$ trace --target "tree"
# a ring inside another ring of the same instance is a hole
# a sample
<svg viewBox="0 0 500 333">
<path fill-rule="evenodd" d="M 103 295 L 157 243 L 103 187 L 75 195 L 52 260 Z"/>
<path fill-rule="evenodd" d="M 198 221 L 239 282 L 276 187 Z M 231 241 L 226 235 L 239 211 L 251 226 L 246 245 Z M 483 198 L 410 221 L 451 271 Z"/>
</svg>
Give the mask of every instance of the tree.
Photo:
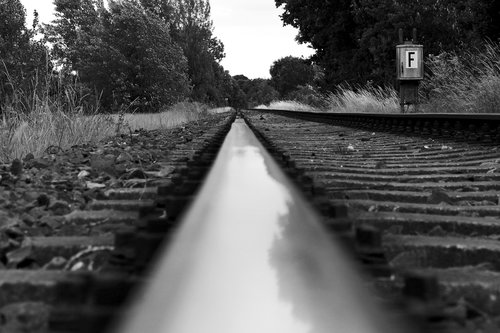
<svg viewBox="0 0 500 333">
<path fill-rule="evenodd" d="M 233 77 L 233 78 L 241 90 L 244 94 L 246 100 L 246 104 L 250 107 L 253 107 L 264 104 L 268 104 L 275 100 L 279 99 L 279 94 L 277 90 L 271 85 L 271 81 L 266 79 L 257 79 L 249 80 L 246 76 L 242 75 L 237 75 Z"/>
<path fill-rule="evenodd" d="M 283 6 L 284 12 L 282 15 L 283 22 L 299 29 L 297 40 L 302 43 L 309 42 L 316 51 L 316 53 L 311 60 L 315 62 L 320 66 L 325 68 L 325 83 L 327 88 L 331 88 L 336 84 L 343 81 L 351 81 L 356 79 L 352 77 L 357 64 L 353 64 L 355 51 L 357 44 L 353 34 L 355 30 L 355 26 L 354 17 L 351 11 L 352 0 L 320 0 L 316 1 L 298 0 L 275 0 L 276 6 Z"/>
<path fill-rule="evenodd" d="M 379 83 L 388 82 L 393 79 L 394 47 L 398 42 L 396 33 L 399 28 L 403 28 L 408 36 L 413 28 L 417 28 L 419 36 L 419 43 L 423 44 L 427 54 L 438 54 L 444 51 L 453 51 L 481 45 L 485 38 L 494 37 L 486 34 L 492 23 L 488 18 L 488 1 L 456 0 L 422 0 L 413 2 L 385 0 L 380 1 L 370 0 L 359 0 L 353 7 L 353 12 L 357 26 L 358 50 L 365 55 L 370 66 L 363 66 L 364 71 L 368 74 L 368 78 Z"/>
<path fill-rule="evenodd" d="M 187 75 L 187 63 L 180 47 L 172 40 L 168 26 L 163 20 L 134 1 L 110 1 L 108 10 L 102 5 L 102 1 L 88 0 L 69 1 L 65 0 L 55 0 L 58 18 L 53 25 L 47 27 L 50 41 L 54 42 L 54 52 L 64 59 L 63 64 L 70 70 L 76 71 L 85 85 L 96 92 L 101 98 L 102 105 L 108 109 L 126 107 L 131 107 L 140 111 L 154 111 L 183 99 L 189 94 L 189 81 Z"/>
<path fill-rule="evenodd" d="M 145 9 L 149 11 L 156 16 L 161 19 L 170 27 L 174 19 L 175 12 L 175 8 L 173 4 L 170 0 L 140 0 L 140 2 Z"/>
<path fill-rule="evenodd" d="M 224 74 L 224 70 L 219 63 L 225 55 L 223 43 L 213 36 L 213 24 L 210 17 L 210 5 L 208 0 L 140 0 L 141 4 L 149 11 L 159 17 L 170 27 L 173 40 L 180 45 L 188 62 L 188 73 L 192 88 L 191 98 L 197 101 L 221 105 L 225 103 L 228 94 L 227 89 L 231 84 L 229 75 Z"/>
<path fill-rule="evenodd" d="M 208 0 L 174 0 L 170 2 L 175 11 L 172 24 L 172 35 L 174 40 L 181 46 L 188 61 L 188 71 L 190 80 L 193 87 L 192 94 L 192 98 L 201 102 L 216 103 L 220 103 L 217 90 L 221 88 L 220 83 L 217 87 L 218 63 L 225 56 L 223 43 L 212 35 L 213 25 L 210 16 L 210 5 Z"/>
<path fill-rule="evenodd" d="M 393 0 L 320 0 L 316 1 L 298 0 L 275 0 L 276 6 L 283 6 L 282 21 L 299 29 L 297 40 L 301 42 L 309 42 L 316 51 L 312 60 L 325 69 L 325 86 L 332 91 L 340 83 L 363 84 L 369 80 L 378 85 L 389 84 L 394 80 L 394 49 L 397 42 L 397 30 L 402 27 L 409 33 L 413 27 L 419 30 L 419 41 L 423 43 L 427 53 L 437 54 L 443 51 L 454 51 L 480 44 L 486 39 L 497 40 L 500 36 L 499 18 L 500 14 L 500 3 L 496 0 L 475 1 L 471 0 L 421 0 L 415 1 Z"/>
<path fill-rule="evenodd" d="M 187 75 L 187 63 L 180 47 L 172 41 L 169 30 L 163 21 L 147 14 L 138 4 L 132 2 L 110 3 L 110 13 L 104 21 L 104 32 L 102 40 L 107 48 L 102 48 L 111 56 L 103 59 L 98 56 L 96 65 L 92 67 L 98 70 L 106 66 L 114 65 L 118 67 L 111 72 L 109 85 L 114 88 L 114 93 L 120 93 L 122 99 L 119 104 L 133 103 L 139 107 L 140 111 L 157 110 L 165 105 L 170 105 L 183 99 L 189 94 L 189 81 Z M 83 75 L 91 80 L 92 70 L 82 70 Z M 115 64 L 109 64 L 109 58 L 117 60 Z M 105 85 L 100 88 L 105 89 Z"/>
<path fill-rule="evenodd" d="M 280 93 L 281 97 L 285 97 L 300 86 L 312 84 L 315 76 L 314 68 L 303 59 L 291 56 L 287 56 L 274 62 L 270 69 L 271 81 L 276 90 Z"/>
<path fill-rule="evenodd" d="M 13 96 L 14 92 L 23 90 L 27 91 L 28 86 L 36 87 L 40 90 L 42 89 L 43 75 L 36 75 L 37 72 L 50 71 L 50 63 L 47 58 L 46 49 L 42 43 L 33 39 L 37 32 L 36 27 L 38 23 L 38 15 L 35 10 L 33 23 L 31 29 L 26 27 L 26 16 L 24 8 L 19 0 L 0 0 L 0 106 Z"/>
<path fill-rule="evenodd" d="M 76 69 L 80 66 L 80 62 L 85 61 L 84 50 L 87 46 L 88 39 L 98 34 L 102 23 L 101 19 L 106 10 L 105 9 L 102 0 L 54 0 L 56 18 L 53 24 L 45 25 L 44 30 L 47 42 L 53 45 L 53 53 L 55 58 L 65 65 Z"/>
<path fill-rule="evenodd" d="M 8 1 L 2 0 L 0 3 L 0 55 L 3 60 L 9 55 L 9 50 L 15 49 L 17 44 L 22 43 L 23 35 L 26 31 L 25 24 L 25 10 L 20 1 L 16 0 Z"/>
</svg>

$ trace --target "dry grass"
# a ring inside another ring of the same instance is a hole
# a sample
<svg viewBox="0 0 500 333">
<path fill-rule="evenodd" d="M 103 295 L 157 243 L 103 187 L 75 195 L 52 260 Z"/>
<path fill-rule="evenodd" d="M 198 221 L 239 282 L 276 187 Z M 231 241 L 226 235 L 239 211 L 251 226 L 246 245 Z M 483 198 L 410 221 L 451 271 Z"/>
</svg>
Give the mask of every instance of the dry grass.
<svg viewBox="0 0 500 333">
<path fill-rule="evenodd" d="M 92 116 L 70 115 L 66 113 L 46 107 L 37 109 L 34 113 L 27 115 L 18 115 L 5 118 L 0 129 L 0 139 L 1 143 L 0 152 L 0 162 L 7 162 L 15 158 L 20 158 L 29 153 L 39 156 L 43 155 L 49 147 L 54 147 L 67 148 L 85 142 L 94 142 L 102 138 L 107 133 L 111 133 L 114 127 L 114 125 L 110 117 L 105 118 L 99 115 Z"/>
<path fill-rule="evenodd" d="M 0 162 L 6 163 L 16 158 L 21 158 L 31 153 L 38 157 L 44 155 L 49 147 L 57 147 L 65 149 L 75 145 L 86 143 L 95 143 L 107 137 L 123 133 L 127 133 L 142 128 L 147 130 L 169 128 L 204 117 L 207 113 L 207 107 L 197 103 L 180 103 L 162 113 L 152 114 L 134 114 L 124 113 L 117 115 L 97 114 L 98 108 L 94 115 L 85 115 L 79 107 L 65 112 L 55 104 L 43 103 L 38 103 L 29 114 L 19 113 L 10 107 L 3 107 L 7 110 L 0 125 Z"/>
<path fill-rule="evenodd" d="M 500 43 L 489 43 L 481 50 L 466 51 L 460 54 L 452 53 L 443 53 L 437 56 L 431 56 L 427 59 L 426 67 L 431 74 L 424 81 L 422 89 L 427 99 L 427 104 L 425 108 L 427 112 L 454 112 L 477 113 L 500 113 Z"/>
<path fill-rule="evenodd" d="M 279 110 L 300 111 L 317 111 L 319 110 L 309 105 L 305 104 L 295 101 L 290 101 L 284 100 L 286 101 L 275 101 L 271 102 L 268 106 L 264 105 L 260 105 L 254 108 L 259 109 L 272 109 Z"/>
<path fill-rule="evenodd" d="M 122 132 L 127 129 L 133 131 L 137 129 L 143 129 L 147 130 L 171 128 L 187 122 L 197 120 L 207 115 L 210 111 L 206 105 L 194 102 L 181 102 L 160 113 L 143 113 L 139 114 L 129 113 L 124 113 L 112 116 L 112 118 L 118 128 L 114 132 Z"/>
<path fill-rule="evenodd" d="M 327 98 L 327 112 L 358 113 L 393 113 L 400 112 L 399 98 L 397 92 L 391 88 L 384 88 L 367 86 L 366 87 L 355 90 L 347 88 L 339 88 L 338 92 L 329 94 Z"/>
<path fill-rule="evenodd" d="M 400 107 L 397 92 L 391 88 L 377 88 L 369 86 L 355 90 L 348 88 L 339 88 L 337 92 L 328 94 L 324 99 L 326 107 L 321 109 L 295 101 L 272 101 L 269 106 L 262 105 L 255 107 L 258 109 L 272 109 L 296 111 L 313 111 L 340 112 L 344 113 L 349 112 L 362 113 L 381 113 L 400 112 Z"/>
<path fill-rule="evenodd" d="M 2 112 L 0 122 L 0 163 L 5 163 L 17 158 L 22 158 L 31 152 L 35 157 L 43 156 L 49 147 L 57 147 L 61 149 L 84 143 L 95 143 L 107 137 L 140 129 L 150 130 L 155 129 L 170 128 L 189 121 L 200 119 L 208 114 L 208 107 L 202 104 L 189 102 L 179 103 L 161 113 L 147 114 L 135 114 L 124 111 L 117 115 L 101 114 L 99 101 L 89 101 L 89 96 L 78 82 L 77 77 L 54 77 L 47 63 L 45 73 L 36 72 L 29 85 L 21 87 L 15 85 L 9 74 L 7 67 L 0 59 L 0 68 L 9 80 L 8 84 L 12 91 L 6 99 L 4 95 L 0 105 Z"/>
<path fill-rule="evenodd" d="M 234 111 L 236 110 L 232 107 L 219 107 L 217 108 L 213 108 L 208 110 L 209 113 L 214 114 L 224 113 Z"/>
</svg>

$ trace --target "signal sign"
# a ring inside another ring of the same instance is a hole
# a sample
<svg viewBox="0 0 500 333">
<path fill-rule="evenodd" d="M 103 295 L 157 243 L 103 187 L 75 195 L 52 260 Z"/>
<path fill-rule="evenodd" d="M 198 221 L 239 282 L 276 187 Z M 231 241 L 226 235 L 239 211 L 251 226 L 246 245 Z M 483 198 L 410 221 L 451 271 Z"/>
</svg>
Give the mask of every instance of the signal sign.
<svg viewBox="0 0 500 333">
<path fill-rule="evenodd" d="M 423 80 L 423 49 L 422 45 L 410 44 L 403 44 L 397 46 L 397 80 Z"/>
</svg>

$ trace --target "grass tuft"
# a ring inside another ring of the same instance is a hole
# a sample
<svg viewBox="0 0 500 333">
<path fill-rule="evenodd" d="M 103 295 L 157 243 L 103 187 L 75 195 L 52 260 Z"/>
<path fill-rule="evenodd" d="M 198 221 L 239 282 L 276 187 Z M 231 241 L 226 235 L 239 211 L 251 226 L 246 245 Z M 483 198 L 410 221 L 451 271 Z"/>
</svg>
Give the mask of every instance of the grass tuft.
<svg viewBox="0 0 500 333">
<path fill-rule="evenodd" d="M 139 129 L 151 130 L 156 129 L 164 129 L 174 127 L 186 122 L 198 120 L 208 115 L 210 109 L 204 104 L 196 102 L 180 102 L 165 110 L 159 113 L 127 113 L 113 116 L 114 121 L 118 123 L 122 122 L 123 126 L 133 131 Z M 120 121 L 120 117 L 124 118 Z"/>
<path fill-rule="evenodd" d="M 207 107 L 198 103 L 180 103 L 161 113 L 141 114 L 124 113 L 117 115 L 96 114 L 92 115 L 87 115 L 83 113 L 68 112 L 48 107 L 36 108 L 34 112 L 26 115 L 12 112 L 10 116 L 5 117 L 0 128 L 0 162 L 6 163 L 16 158 L 22 158 L 31 152 L 35 157 L 43 156 L 49 147 L 57 147 L 65 149 L 75 145 L 86 143 L 95 143 L 108 137 L 123 133 L 127 134 L 138 129 L 152 130 L 157 129 L 167 129 L 191 121 L 201 119 L 207 115 Z"/>
<path fill-rule="evenodd" d="M 111 133 L 115 125 L 110 117 L 99 115 L 88 116 L 76 113 L 70 114 L 63 112 L 59 109 L 52 109 L 48 107 L 41 107 L 29 114 L 17 114 L 14 116 L 5 117 L 2 126 L 0 126 L 0 161 L 7 162 L 17 158 L 21 158 L 30 153 L 36 156 L 42 156 L 48 147 L 55 146 L 63 149 L 86 142 L 94 142 L 105 137 L 106 133 Z"/>
<path fill-rule="evenodd" d="M 209 110 L 204 104 L 186 102 L 177 104 L 160 113 L 148 114 L 137 114 L 122 112 L 117 115 L 101 114 L 98 100 L 93 105 L 89 105 L 86 97 L 80 89 L 77 82 L 57 86 L 56 92 L 49 92 L 49 74 L 47 74 L 45 88 L 34 84 L 28 91 L 16 87 L 11 83 L 13 93 L 0 106 L 2 113 L 0 124 L 0 163 L 6 163 L 17 158 L 22 158 L 31 152 L 36 158 L 45 155 L 49 147 L 57 147 L 62 150 L 75 145 L 86 143 L 95 143 L 107 137 L 140 129 L 150 130 L 168 128 L 206 116 Z"/>
<path fill-rule="evenodd" d="M 426 63 L 426 68 L 429 74 L 423 82 L 422 91 L 426 100 L 425 112 L 434 112 L 487 113 L 500 113 L 500 43 L 487 43 L 482 50 L 477 49 L 460 53 L 443 53 L 437 56 L 429 56 Z"/>
<path fill-rule="evenodd" d="M 284 101 L 274 101 L 272 102 L 268 105 L 261 105 L 254 107 L 257 109 L 271 109 L 280 110 L 301 111 L 317 111 L 319 110 L 309 105 L 305 104 L 295 101 L 286 100 Z"/>
<path fill-rule="evenodd" d="M 400 112 L 400 108 L 398 94 L 394 89 L 390 88 L 373 87 L 369 85 L 367 86 L 356 90 L 346 87 L 342 87 L 335 93 L 330 93 L 327 98 L 327 112 L 368 113 L 389 113 Z"/>
</svg>

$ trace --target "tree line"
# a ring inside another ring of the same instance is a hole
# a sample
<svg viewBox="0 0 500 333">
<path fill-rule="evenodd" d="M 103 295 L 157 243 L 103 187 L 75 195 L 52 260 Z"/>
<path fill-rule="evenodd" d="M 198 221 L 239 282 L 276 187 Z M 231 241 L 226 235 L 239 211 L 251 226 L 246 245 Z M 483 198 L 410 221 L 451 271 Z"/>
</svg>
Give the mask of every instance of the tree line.
<svg viewBox="0 0 500 333">
<path fill-rule="evenodd" d="M 297 40 L 304 43 L 310 43 L 317 53 L 310 59 L 323 69 L 325 74 L 320 85 L 325 89 L 333 91 L 338 84 L 358 85 L 368 82 L 378 85 L 392 84 L 394 80 L 395 47 L 398 43 L 398 31 L 401 27 L 409 37 L 413 28 L 418 28 L 419 42 L 424 45 L 425 53 L 437 55 L 443 52 L 457 52 L 482 46 L 485 40 L 496 41 L 500 36 L 500 0 L 417 0 L 413 1 L 399 0 L 275 0 L 276 6 L 284 9 L 282 16 L 283 23 L 299 28 Z"/>
<path fill-rule="evenodd" d="M 39 25 L 36 11 L 33 24 L 27 28 L 25 10 L 19 0 L 0 1 L 0 66 L 0 105 L 5 105 L 17 97 L 16 92 L 39 90 L 51 93 L 65 86 L 77 87 L 89 104 L 98 102 L 102 110 L 111 111 L 127 109 L 139 111 L 155 111 L 180 101 L 191 100 L 214 105 L 225 105 L 236 102 L 241 91 L 237 83 L 221 65 L 220 61 L 225 56 L 223 43 L 213 35 L 213 24 L 210 17 L 210 5 L 208 0 L 110 0 L 106 6 L 103 0 L 54 0 L 55 10 L 55 20 L 49 24 Z"/>
<path fill-rule="evenodd" d="M 213 35 L 213 24 L 210 17 L 211 8 L 208 0 L 112 0 L 108 1 L 100 0 L 54 0 L 55 18 L 50 24 L 39 24 L 36 11 L 32 24 L 26 24 L 26 11 L 19 0 L 0 1 L 0 107 L 14 104 L 18 108 L 34 103 L 33 98 L 47 98 L 60 104 L 77 103 L 85 109 L 92 110 L 98 109 L 108 112 L 123 110 L 146 112 L 157 111 L 181 101 L 190 100 L 217 106 L 229 105 L 238 108 L 251 107 L 280 99 L 300 99 L 304 102 L 314 104 L 315 86 L 322 75 L 322 71 L 305 60 L 293 57 L 286 57 L 275 61 L 270 68 L 271 79 L 250 79 L 242 75 L 231 76 L 219 63 L 225 56 L 223 43 Z M 19 101 L 22 94 L 27 99 Z M 79 97 L 68 98 L 68 94 Z"/>
</svg>

